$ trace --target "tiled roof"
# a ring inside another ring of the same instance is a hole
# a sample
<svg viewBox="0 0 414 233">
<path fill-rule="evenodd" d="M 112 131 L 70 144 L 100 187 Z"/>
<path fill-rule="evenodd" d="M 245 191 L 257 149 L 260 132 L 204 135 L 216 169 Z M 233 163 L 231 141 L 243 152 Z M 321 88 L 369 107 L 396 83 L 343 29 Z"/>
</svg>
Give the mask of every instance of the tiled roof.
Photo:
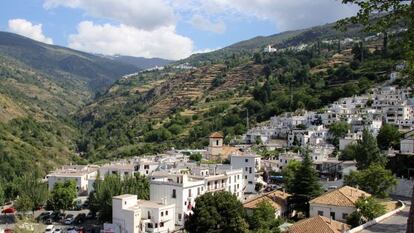
<svg viewBox="0 0 414 233">
<path fill-rule="evenodd" d="M 329 218 L 323 216 L 319 216 L 319 215 L 314 217 L 305 219 L 298 222 L 289 227 L 288 231 L 286 232 L 291 233 L 341 233 L 349 229 L 349 226 L 343 223 L 334 220 L 330 220 Z"/>
<path fill-rule="evenodd" d="M 281 207 L 278 203 L 274 201 L 270 198 L 267 196 L 262 196 L 249 201 L 244 204 L 243 207 L 249 209 L 253 209 L 257 208 L 259 204 L 263 202 L 267 202 L 275 209 L 281 209 Z"/>
<path fill-rule="evenodd" d="M 355 203 L 360 197 L 364 196 L 366 197 L 371 196 L 370 194 L 358 189 L 348 186 L 343 186 L 343 187 L 333 190 L 313 199 L 308 203 L 313 204 L 320 204 L 336 206 L 349 207 L 354 207 Z"/>
<path fill-rule="evenodd" d="M 211 138 L 223 138 L 223 135 L 219 132 L 214 132 L 208 137 Z"/>
<path fill-rule="evenodd" d="M 271 204 L 273 208 L 281 210 L 282 208 L 286 206 L 286 200 L 289 195 L 290 197 L 290 194 L 280 191 L 276 190 L 262 195 L 253 199 L 249 200 L 243 204 L 244 208 L 252 209 L 257 208 L 257 207 L 261 202 L 266 201 Z"/>
</svg>

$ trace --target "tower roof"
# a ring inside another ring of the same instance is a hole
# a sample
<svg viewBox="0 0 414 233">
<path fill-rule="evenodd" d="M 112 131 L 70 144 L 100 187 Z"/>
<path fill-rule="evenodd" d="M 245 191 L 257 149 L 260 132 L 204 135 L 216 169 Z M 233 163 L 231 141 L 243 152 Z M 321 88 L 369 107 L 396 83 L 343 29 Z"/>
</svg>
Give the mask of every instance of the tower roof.
<svg viewBox="0 0 414 233">
<path fill-rule="evenodd" d="M 208 137 L 211 138 L 223 138 L 223 135 L 219 132 L 214 132 Z"/>
</svg>

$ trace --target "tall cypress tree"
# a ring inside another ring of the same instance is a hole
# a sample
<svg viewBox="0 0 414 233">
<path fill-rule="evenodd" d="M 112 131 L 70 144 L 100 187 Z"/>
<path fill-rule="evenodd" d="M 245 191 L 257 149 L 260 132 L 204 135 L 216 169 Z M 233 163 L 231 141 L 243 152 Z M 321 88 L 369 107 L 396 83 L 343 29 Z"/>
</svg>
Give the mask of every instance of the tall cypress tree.
<svg viewBox="0 0 414 233">
<path fill-rule="evenodd" d="M 319 196 L 322 192 L 322 190 L 317 173 L 314 167 L 311 159 L 308 153 L 306 153 L 304 158 L 299 168 L 295 173 L 292 185 L 292 190 L 291 190 L 294 194 L 305 195 L 311 197 Z"/>
</svg>

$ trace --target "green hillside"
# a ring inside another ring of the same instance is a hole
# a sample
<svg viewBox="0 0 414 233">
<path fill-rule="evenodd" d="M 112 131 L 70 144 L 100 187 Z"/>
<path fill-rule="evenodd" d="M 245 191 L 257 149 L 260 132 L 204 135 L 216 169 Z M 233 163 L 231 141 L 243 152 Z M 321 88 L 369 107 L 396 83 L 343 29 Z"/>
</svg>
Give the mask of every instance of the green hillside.
<svg viewBox="0 0 414 233">
<path fill-rule="evenodd" d="M 354 55 L 359 52 L 350 45 L 336 46 L 320 44 L 321 35 L 335 34 L 335 39 L 343 39 L 348 36 L 355 35 L 362 37 L 364 33 L 358 34 L 357 28 L 349 34 L 333 33 L 332 25 L 305 30 L 274 46 L 286 47 L 298 43 L 308 43 L 308 47 L 302 51 L 287 51 L 273 54 L 258 52 L 238 52 L 220 59 L 216 51 L 202 56 L 215 57 L 213 64 L 201 63 L 196 69 L 184 70 L 169 68 L 161 71 L 147 72 L 117 81 L 104 95 L 85 107 L 76 115 L 84 136 L 78 142 L 79 149 L 86 154 L 87 159 L 96 160 L 158 152 L 171 147 L 186 147 L 201 148 L 206 145 L 208 134 L 213 131 L 223 131 L 227 143 L 246 131 L 246 116 L 248 111 L 250 126 L 268 120 L 271 116 L 285 112 L 303 109 L 318 110 L 339 98 L 362 93 L 372 86 L 385 80 L 387 72 L 391 70 L 395 62 L 400 59 L 398 51 L 393 51 L 388 54 L 382 54 L 382 39 L 365 44 L 366 58 L 362 63 Z M 242 43 L 239 47 L 247 46 Z"/>
<path fill-rule="evenodd" d="M 62 47 L 45 44 L 15 34 L 4 32 L 0 32 L 0 54 L 14 59 L 32 68 L 47 74 L 56 81 L 64 85 L 78 85 L 86 82 L 88 88 L 93 92 L 100 90 L 101 91 L 108 87 L 116 80 L 123 75 L 135 72 L 139 70 L 136 66 L 93 55 Z"/>
<path fill-rule="evenodd" d="M 349 28 L 346 32 L 340 31 L 335 29 L 335 23 L 323 25 L 310 28 L 284 32 L 268 36 L 260 36 L 233 44 L 218 50 L 208 53 L 195 54 L 186 59 L 176 62 L 179 63 L 185 63 L 187 62 L 194 65 L 198 65 L 208 63 L 213 63 L 220 62 L 220 60 L 230 57 L 234 54 L 238 55 L 251 54 L 262 50 L 265 46 L 270 45 L 277 48 L 283 48 L 287 46 L 297 45 L 301 43 L 307 43 L 327 39 L 332 40 L 340 38 L 352 37 L 359 36 L 364 37 L 368 33 L 362 32 L 362 27 L 358 25 L 355 25 Z"/>
</svg>

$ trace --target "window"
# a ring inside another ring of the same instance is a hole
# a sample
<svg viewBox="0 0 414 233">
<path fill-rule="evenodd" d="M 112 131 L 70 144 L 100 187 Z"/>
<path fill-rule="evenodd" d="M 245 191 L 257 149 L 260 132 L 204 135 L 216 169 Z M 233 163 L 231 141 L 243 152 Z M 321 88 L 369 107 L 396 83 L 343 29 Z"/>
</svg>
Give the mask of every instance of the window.
<svg viewBox="0 0 414 233">
<path fill-rule="evenodd" d="M 216 140 L 216 144 L 218 147 L 219 143 L 219 140 Z"/>
<path fill-rule="evenodd" d="M 163 217 L 164 216 L 164 212 L 161 212 L 161 217 Z"/>
<path fill-rule="evenodd" d="M 252 181 L 248 181 L 249 184 L 253 184 L 253 182 Z"/>
<path fill-rule="evenodd" d="M 144 169 L 149 169 L 149 165 L 144 165 Z"/>
<path fill-rule="evenodd" d="M 186 200 L 184 203 L 185 207 L 187 204 Z"/>
<path fill-rule="evenodd" d="M 191 197 L 192 197 L 192 193 L 190 188 L 188 191 L 188 196 Z"/>
<path fill-rule="evenodd" d="M 198 187 L 197 190 L 197 195 L 200 195 L 200 187 Z"/>
<path fill-rule="evenodd" d="M 151 214 L 149 210 L 147 213 L 148 217 L 148 219 L 151 219 Z"/>
<path fill-rule="evenodd" d="M 160 227 L 164 227 L 164 222 L 160 222 Z"/>
<path fill-rule="evenodd" d="M 248 159 L 245 159 L 246 164 L 248 161 Z"/>
<path fill-rule="evenodd" d="M 335 212 L 330 212 L 330 216 L 332 220 L 335 220 Z"/>
<path fill-rule="evenodd" d="M 324 212 L 322 211 L 318 211 L 318 215 L 321 216 L 325 215 L 324 214 Z"/>
<path fill-rule="evenodd" d="M 174 188 L 172 191 L 172 198 L 176 198 L 176 190 Z"/>
<path fill-rule="evenodd" d="M 166 210 L 165 213 L 166 216 L 168 216 L 168 210 Z"/>
<path fill-rule="evenodd" d="M 247 179 L 247 175 L 245 175 L 245 179 Z"/>
<path fill-rule="evenodd" d="M 158 228 L 158 223 L 155 223 L 155 228 Z"/>
<path fill-rule="evenodd" d="M 347 213 L 343 213 L 342 215 L 342 219 L 346 220 L 348 218 L 348 214 Z"/>
<path fill-rule="evenodd" d="M 181 221 L 182 219 L 182 214 L 178 214 L 178 220 Z"/>
<path fill-rule="evenodd" d="M 252 167 L 249 167 L 249 172 L 251 175 L 252 171 Z"/>
<path fill-rule="evenodd" d="M 152 223 L 148 223 L 148 228 L 153 228 L 153 227 Z"/>
<path fill-rule="evenodd" d="M 245 167 L 245 171 L 248 171 L 248 167 Z"/>
</svg>

